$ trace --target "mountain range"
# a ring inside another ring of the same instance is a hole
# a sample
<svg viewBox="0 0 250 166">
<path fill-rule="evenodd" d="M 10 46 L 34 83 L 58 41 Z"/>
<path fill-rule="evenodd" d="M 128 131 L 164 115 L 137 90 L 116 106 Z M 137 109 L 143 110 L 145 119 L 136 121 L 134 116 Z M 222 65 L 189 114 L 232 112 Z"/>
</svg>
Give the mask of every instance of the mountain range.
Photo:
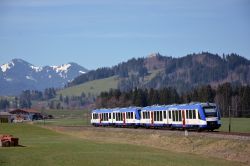
<svg viewBox="0 0 250 166">
<path fill-rule="evenodd" d="M 52 87 L 56 88 L 60 88 L 64 87 L 67 83 L 71 81 L 76 77 L 84 73 L 88 72 L 88 70 L 81 66 L 75 63 L 70 63 L 57 66 L 49 66 L 39 67 L 31 64 L 21 59 L 14 59 L 9 62 L 5 64 L 1 65 L 0 72 L 0 95 L 18 95 L 21 91 L 29 89 L 30 90 L 41 90 Z"/>
<path fill-rule="evenodd" d="M 51 87 L 57 88 L 68 87 L 58 93 L 70 95 L 79 95 L 83 92 L 97 95 L 102 91 L 106 91 L 109 89 L 119 89 L 123 91 L 128 91 L 135 88 L 149 88 L 160 89 L 166 87 L 175 87 L 179 93 L 181 93 L 202 85 L 209 85 L 215 87 L 222 83 L 229 82 L 235 85 L 250 85 L 250 61 L 247 59 L 234 53 L 233 54 L 221 55 L 204 52 L 186 55 L 182 57 L 177 57 L 163 56 L 157 52 L 141 58 L 132 58 L 125 62 L 122 62 L 112 67 L 104 67 L 89 71 L 83 67 L 75 63 L 70 63 L 57 66 L 47 66 L 41 67 L 35 66 L 21 59 L 14 59 L 8 63 L 1 65 L 0 72 L 0 95 L 17 95 L 23 90 L 29 89 L 32 90 L 42 90 Z"/>
</svg>

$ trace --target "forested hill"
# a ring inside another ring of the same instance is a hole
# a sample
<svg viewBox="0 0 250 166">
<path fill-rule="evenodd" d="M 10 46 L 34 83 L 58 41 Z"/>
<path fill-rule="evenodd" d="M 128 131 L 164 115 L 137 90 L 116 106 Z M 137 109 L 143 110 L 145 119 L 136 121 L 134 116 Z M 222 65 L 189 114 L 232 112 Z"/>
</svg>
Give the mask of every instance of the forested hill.
<svg viewBox="0 0 250 166">
<path fill-rule="evenodd" d="M 234 84 L 243 85 L 250 84 L 250 60 L 236 54 L 231 54 L 219 56 L 219 55 L 206 52 L 196 54 L 192 54 L 178 58 L 163 56 L 158 53 L 149 55 L 148 57 L 135 59 L 134 58 L 110 68 L 101 68 L 89 72 L 78 77 L 71 82 L 68 86 L 72 86 L 99 79 L 111 77 L 116 75 L 119 79 L 118 87 L 113 87 L 125 91 L 130 90 L 136 87 L 139 88 L 153 88 L 158 89 L 166 87 L 175 87 L 179 92 L 186 91 L 194 87 L 209 84 L 213 86 L 227 82 Z"/>
</svg>

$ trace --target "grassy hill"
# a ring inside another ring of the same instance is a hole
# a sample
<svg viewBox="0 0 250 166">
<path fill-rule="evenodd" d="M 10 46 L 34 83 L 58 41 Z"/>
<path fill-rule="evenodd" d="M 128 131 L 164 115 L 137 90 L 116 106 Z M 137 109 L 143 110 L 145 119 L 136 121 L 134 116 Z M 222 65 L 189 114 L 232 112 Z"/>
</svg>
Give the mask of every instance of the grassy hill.
<svg viewBox="0 0 250 166">
<path fill-rule="evenodd" d="M 112 76 L 114 77 L 109 77 L 104 79 L 100 79 L 92 81 L 87 82 L 76 86 L 71 86 L 73 87 L 66 88 L 58 92 L 59 96 L 61 94 L 64 96 L 80 96 L 82 93 L 83 91 L 86 95 L 88 94 L 97 95 L 101 93 L 103 91 L 108 91 L 111 89 L 116 89 L 118 85 L 118 80 L 119 80 L 117 76 Z"/>
</svg>

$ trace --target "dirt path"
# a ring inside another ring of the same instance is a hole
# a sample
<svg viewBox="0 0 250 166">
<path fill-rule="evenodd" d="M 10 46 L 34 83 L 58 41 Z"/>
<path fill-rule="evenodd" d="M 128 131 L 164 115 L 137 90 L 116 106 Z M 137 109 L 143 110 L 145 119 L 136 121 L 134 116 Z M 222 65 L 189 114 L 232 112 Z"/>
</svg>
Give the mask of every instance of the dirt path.
<svg viewBox="0 0 250 166">
<path fill-rule="evenodd" d="M 90 140 L 94 140 L 99 142 L 116 143 L 121 143 L 139 145 L 148 146 L 176 152 L 192 153 L 208 157 L 214 157 L 229 160 L 242 162 L 245 165 L 250 165 L 250 136 L 231 135 L 227 135 L 216 133 L 200 132 L 202 133 L 192 132 L 188 132 L 188 136 L 185 136 L 184 131 L 157 130 L 145 129 L 114 128 L 104 127 L 97 127 L 99 128 L 91 127 L 75 127 L 49 126 L 45 127 L 54 130 L 58 132 L 65 133 L 73 136 Z"/>
</svg>

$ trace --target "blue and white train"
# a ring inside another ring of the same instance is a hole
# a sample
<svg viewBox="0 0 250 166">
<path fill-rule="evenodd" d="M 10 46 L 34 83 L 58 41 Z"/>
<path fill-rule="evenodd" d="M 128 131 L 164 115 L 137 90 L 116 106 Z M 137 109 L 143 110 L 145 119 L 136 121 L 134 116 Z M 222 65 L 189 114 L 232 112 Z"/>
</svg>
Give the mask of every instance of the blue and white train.
<svg viewBox="0 0 250 166">
<path fill-rule="evenodd" d="M 92 111 L 91 124 L 95 126 L 106 126 L 125 127 L 129 127 L 129 126 L 137 128 L 137 127 L 156 128 L 169 128 L 173 129 L 177 128 L 182 129 L 212 130 L 217 129 L 221 126 L 221 118 L 219 110 L 215 103 L 191 103 L 190 104 L 172 105 L 157 105 L 145 107 L 140 108 L 140 107 L 117 108 L 111 109 L 97 109 Z"/>
</svg>

